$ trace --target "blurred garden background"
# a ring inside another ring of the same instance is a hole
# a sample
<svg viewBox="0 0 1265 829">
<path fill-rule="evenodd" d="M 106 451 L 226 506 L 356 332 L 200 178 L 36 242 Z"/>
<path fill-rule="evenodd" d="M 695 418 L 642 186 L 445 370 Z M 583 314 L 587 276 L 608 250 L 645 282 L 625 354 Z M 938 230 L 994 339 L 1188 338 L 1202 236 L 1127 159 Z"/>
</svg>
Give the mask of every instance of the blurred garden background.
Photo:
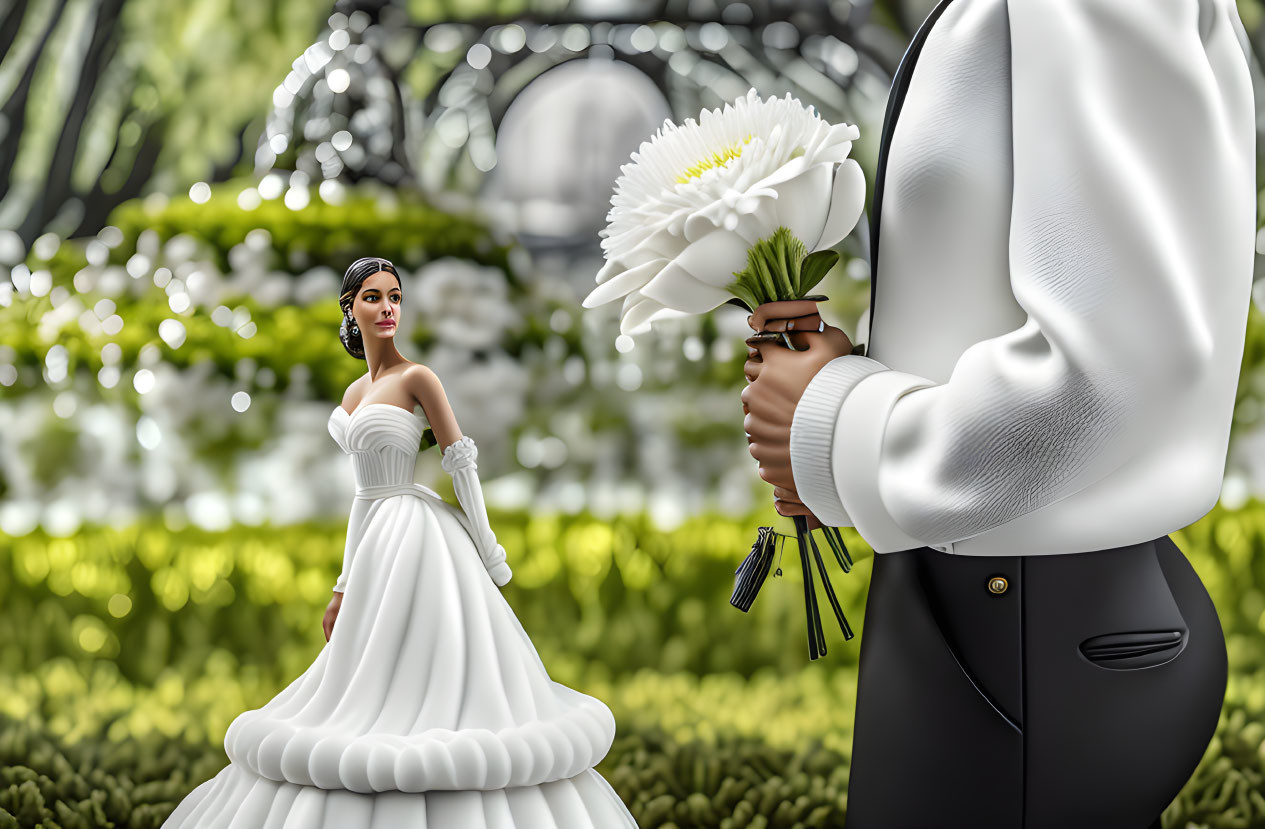
<svg viewBox="0 0 1265 829">
<path fill-rule="evenodd" d="M 404 280 L 400 351 L 440 375 L 464 431 L 476 439 L 492 522 L 515 570 L 505 594 L 555 679 L 607 701 L 619 723 L 615 746 L 599 767 L 644 827 L 839 827 L 844 817 L 859 637 L 845 642 L 827 613 L 828 658 L 808 661 L 798 560 L 791 554 L 747 615 L 728 605 L 734 571 L 763 523 L 789 532 L 746 449 L 740 404 L 746 313 L 728 305 L 705 317 L 657 322 L 653 334 L 616 338 L 618 308 L 580 309 L 602 260 L 599 239 L 619 165 L 668 118 L 679 121 L 746 93 L 794 96 L 862 132 L 853 150 L 872 184 L 889 83 L 908 42 L 934 4 L 926 0 L 666 0 L 465 0 L 8 0 L 0 5 L 0 671 L 0 827 L 157 827 L 186 792 L 224 766 L 223 733 L 237 713 L 262 705 L 308 665 L 324 643 L 320 620 L 339 570 L 354 481 L 325 419 L 363 367 L 339 345 L 337 292 L 346 264 L 364 254 L 391 258 Z M 1166 828 L 1265 829 L 1265 318 L 1253 303 L 1222 501 L 1208 516 L 1174 536 L 1210 589 L 1227 632 L 1232 671 L 1221 724 L 1196 773 L 1165 814 Z M 821 289 L 830 321 L 863 342 L 869 298 L 868 211 Z M 843 534 L 857 566 L 832 578 L 852 627 L 860 634 L 872 552 L 850 527 Z M 1265 51 L 1265 2 L 1238 1 L 1255 53 Z M 455 501 L 434 449 L 421 453 L 415 477 Z M 1265 83 L 1254 60 L 1259 112 Z"/>
</svg>

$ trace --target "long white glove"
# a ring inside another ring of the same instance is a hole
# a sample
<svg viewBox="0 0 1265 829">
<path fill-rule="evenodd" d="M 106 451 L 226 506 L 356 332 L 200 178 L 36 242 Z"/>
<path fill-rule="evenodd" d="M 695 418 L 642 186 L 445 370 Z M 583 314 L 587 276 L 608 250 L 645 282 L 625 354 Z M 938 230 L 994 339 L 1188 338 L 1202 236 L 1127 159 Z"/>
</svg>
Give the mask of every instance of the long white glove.
<svg viewBox="0 0 1265 829">
<path fill-rule="evenodd" d="M 477 473 L 477 448 L 470 436 L 464 436 L 444 449 L 440 466 L 452 477 L 456 496 L 468 520 L 470 533 L 484 565 L 495 584 L 501 587 L 509 582 L 512 574 L 506 560 L 506 552 L 496 539 L 488 518 Z"/>
</svg>

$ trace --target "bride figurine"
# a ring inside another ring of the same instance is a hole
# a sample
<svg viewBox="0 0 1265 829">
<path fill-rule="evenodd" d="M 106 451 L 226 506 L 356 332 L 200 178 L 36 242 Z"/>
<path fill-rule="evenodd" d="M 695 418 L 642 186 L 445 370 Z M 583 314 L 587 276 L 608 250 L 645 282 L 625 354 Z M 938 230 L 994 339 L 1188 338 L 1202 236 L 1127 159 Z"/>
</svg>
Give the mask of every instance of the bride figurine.
<svg viewBox="0 0 1265 829">
<path fill-rule="evenodd" d="M 533 645 L 498 588 L 512 578 L 504 551 L 490 528 L 476 472 L 477 445 L 461 432 L 438 378 L 429 368 L 402 358 L 393 341 L 403 293 L 397 272 L 388 260 L 362 257 L 345 271 L 340 299 L 345 318 L 339 335 L 350 354 L 367 362 L 369 372 L 351 385 L 327 422 L 332 437 L 350 457 L 357 489 L 348 527 L 343 567 L 323 622 L 327 643 L 308 669 L 260 709 L 246 711 L 231 723 L 224 742 L 230 765 L 187 795 L 163 827 L 222 827 L 380 829 L 615 829 L 638 825 L 610 784 L 593 768 L 608 752 L 616 730 L 613 715 L 603 702 L 551 680 Z M 411 478 L 424 429 L 412 411 L 420 403 L 443 451 L 441 466 L 452 477 L 460 511 Z"/>
</svg>

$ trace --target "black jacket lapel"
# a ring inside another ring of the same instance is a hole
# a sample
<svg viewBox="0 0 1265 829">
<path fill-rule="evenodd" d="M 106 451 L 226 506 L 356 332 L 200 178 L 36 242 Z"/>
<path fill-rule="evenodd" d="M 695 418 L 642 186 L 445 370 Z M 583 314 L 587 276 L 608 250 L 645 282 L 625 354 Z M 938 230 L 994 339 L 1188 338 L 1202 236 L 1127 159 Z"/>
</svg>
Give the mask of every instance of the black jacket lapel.
<svg viewBox="0 0 1265 829">
<path fill-rule="evenodd" d="M 864 353 L 868 356 L 872 338 L 877 284 L 881 208 L 888 151 L 891 137 L 907 91 L 914 67 L 926 37 L 951 0 L 941 0 L 916 32 L 901 60 L 894 76 L 885 112 L 876 172 L 871 214 L 870 230 L 871 289 L 869 323 Z"/>
</svg>

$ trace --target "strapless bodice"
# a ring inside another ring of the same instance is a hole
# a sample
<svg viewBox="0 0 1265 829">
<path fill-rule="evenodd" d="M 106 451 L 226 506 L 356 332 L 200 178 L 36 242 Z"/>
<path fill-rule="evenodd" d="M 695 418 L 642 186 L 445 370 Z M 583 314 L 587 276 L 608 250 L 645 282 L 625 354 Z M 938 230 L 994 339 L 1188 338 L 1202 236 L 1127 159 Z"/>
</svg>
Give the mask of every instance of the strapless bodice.
<svg viewBox="0 0 1265 829">
<path fill-rule="evenodd" d="M 357 490 L 373 487 L 410 484 L 413 480 L 414 469 L 424 429 L 421 419 L 413 413 L 393 404 L 381 403 L 362 404 L 350 415 L 341 405 L 335 407 L 328 420 L 328 428 L 335 441 L 352 459 Z"/>
</svg>

